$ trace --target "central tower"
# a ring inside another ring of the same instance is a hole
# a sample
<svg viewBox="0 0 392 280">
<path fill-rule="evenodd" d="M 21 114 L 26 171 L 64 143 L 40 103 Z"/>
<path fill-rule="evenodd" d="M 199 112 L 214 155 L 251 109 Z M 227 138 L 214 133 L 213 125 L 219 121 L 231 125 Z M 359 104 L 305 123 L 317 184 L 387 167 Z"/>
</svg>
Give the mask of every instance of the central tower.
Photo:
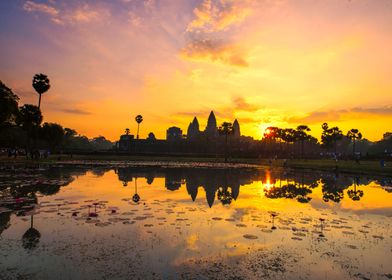
<svg viewBox="0 0 392 280">
<path fill-rule="evenodd" d="M 218 134 L 218 130 L 217 125 L 216 118 L 213 111 L 212 110 L 208 118 L 207 125 L 205 131 L 206 136 L 212 137 L 216 137 Z"/>
</svg>

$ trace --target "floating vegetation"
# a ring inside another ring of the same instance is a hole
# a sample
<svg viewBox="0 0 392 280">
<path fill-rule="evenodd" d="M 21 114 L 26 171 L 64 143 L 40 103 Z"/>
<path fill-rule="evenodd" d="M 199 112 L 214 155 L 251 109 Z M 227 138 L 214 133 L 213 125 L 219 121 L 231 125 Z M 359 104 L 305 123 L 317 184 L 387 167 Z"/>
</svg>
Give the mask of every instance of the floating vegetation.
<svg viewBox="0 0 392 280">
<path fill-rule="evenodd" d="M 243 235 L 244 238 L 249 239 L 257 239 L 258 237 L 254 235 L 250 234 L 247 234 Z"/>
<path fill-rule="evenodd" d="M 128 168 L 125 162 L 124 166 L 112 165 L 99 176 L 82 166 L 68 174 L 60 174 L 64 179 L 48 179 L 55 172 L 35 171 L 20 176 L 8 175 L 0 168 L 0 180 L 6 174 L 8 185 L 0 189 L 0 251 L 3 256 L 2 266 L 5 279 L 29 278 L 34 279 L 56 278 L 59 274 L 71 278 L 106 279 L 318 279 L 317 265 L 323 261 L 323 272 L 337 279 L 392 279 L 389 262 L 392 257 L 390 219 L 392 203 L 386 208 L 372 212 L 371 206 L 366 208 L 366 200 L 361 200 L 363 207 L 356 201 L 352 201 L 346 194 L 341 200 L 345 202 L 344 211 L 334 199 L 333 190 L 325 182 L 331 178 L 343 189 L 351 186 L 350 177 L 344 176 L 337 178 L 327 174 L 285 174 L 283 179 L 270 170 L 271 182 L 276 182 L 275 187 L 287 181 L 297 189 L 308 188 L 313 191 L 307 195 L 312 198 L 311 205 L 308 200 L 287 197 L 271 198 L 261 195 L 259 191 L 260 173 L 241 169 L 204 170 L 200 167 L 195 170 L 164 168 Z M 372 197 L 392 200 L 392 195 L 372 180 L 370 187 L 360 186 L 365 198 L 369 192 L 382 192 Z M 131 183 L 136 177 L 139 184 L 137 191 L 141 198 L 137 204 L 132 201 L 134 190 Z M 56 183 L 55 188 L 40 188 L 40 182 Z M 102 186 L 102 179 L 108 187 L 94 190 L 96 184 Z M 325 193 L 330 200 L 327 204 L 321 204 Z M 379 254 L 377 258 L 368 257 L 374 250 Z M 146 180 L 152 177 L 158 178 L 149 185 Z M 33 270 L 31 263 L 44 269 Z M 17 267 L 11 260 L 19 259 Z M 128 180 L 128 187 L 124 188 L 123 182 Z M 180 188 L 174 188 L 176 182 L 180 182 Z M 51 270 L 44 268 L 53 263 Z M 204 186 L 210 179 L 214 183 Z M 285 192 L 276 192 L 282 197 Z"/>
<path fill-rule="evenodd" d="M 247 225 L 245 224 L 236 224 L 237 227 L 247 227 Z"/>
</svg>

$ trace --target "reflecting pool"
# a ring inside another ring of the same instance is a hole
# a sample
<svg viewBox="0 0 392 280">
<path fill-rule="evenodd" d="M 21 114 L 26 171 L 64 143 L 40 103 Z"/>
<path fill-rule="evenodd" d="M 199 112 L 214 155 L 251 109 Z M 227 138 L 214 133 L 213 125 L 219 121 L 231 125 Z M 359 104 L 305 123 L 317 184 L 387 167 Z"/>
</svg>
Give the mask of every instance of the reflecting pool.
<svg viewBox="0 0 392 280">
<path fill-rule="evenodd" d="M 186 168 L 130 167 L 125 165 L 89 166 L 82 165 L 58 166 L 20 167 L 0 167 L 0 279 L 392 279 L 392 179 L 305 171 L 244 168 Z"/>
</svg>

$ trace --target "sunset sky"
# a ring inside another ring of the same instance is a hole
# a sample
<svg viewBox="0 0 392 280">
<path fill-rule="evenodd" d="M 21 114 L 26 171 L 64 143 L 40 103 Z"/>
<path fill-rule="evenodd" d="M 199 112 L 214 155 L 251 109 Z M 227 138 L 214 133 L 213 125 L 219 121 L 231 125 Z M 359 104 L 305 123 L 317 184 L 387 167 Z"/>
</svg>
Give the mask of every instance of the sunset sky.
<svg viewBox="0 0 392 280">
<path fill-rule="evenodd" d="M 319 137 L 323 121 L 338 126 L 345 131 L 357 127 L 369 140 L 380 140 L 385 131 L 392 131 L 392 0 L 159 0 L 63 0 L 1 0 L 0 7 L 0 79 L 21 97 L 20 103 L 38 104 L 38 97 L 30 84 L 35 73 L 47 73 L 51 82 L 51 89 L 43 95 L 41 107 L 45 121 L 59 123 L 89 137 L 103 135 L 111 140 L 117 140 L 127 126 L 135 135 L 137 126 L 134 117 L 139 113 L 145 117 L 140 129 L 142 139 L 151 131 L 159 138 L 164 138 L 168 126 L 177 125 L 185 131 L 193 116 L 197 116 L 203 130 L 210 110 L 215 110 L 218 122 L 239 120 L 243 134 L 259 139 L 267 126 L 294 127 L 300 124 L 309 124 L 315 137 Z"/>
</svg>

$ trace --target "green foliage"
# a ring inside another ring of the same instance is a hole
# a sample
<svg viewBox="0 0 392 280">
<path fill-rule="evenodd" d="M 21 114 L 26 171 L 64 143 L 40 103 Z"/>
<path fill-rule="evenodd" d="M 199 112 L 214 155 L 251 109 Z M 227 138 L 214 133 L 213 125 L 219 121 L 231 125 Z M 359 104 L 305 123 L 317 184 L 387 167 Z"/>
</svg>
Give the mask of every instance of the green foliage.
<svg viewBox="0 0 392 280">
<path fill-rule="evenodd" d="M 41 130 L 41 137 L 45 140 L 46 140 L 49 145 L 52 154 L 55 150 L 63 140 L 65 133 L 65 132 L 62 126 L 58 124 L 54 123 L 44 123 Z"/>
<path fill-rule="evenodd" d="M 143 117 L 140 115 L 138 115 L 135 117 L 135 121 L 139 124 L 143 121 Z"/>
<path fill-rule="evenodd" d="M 305 203 L 310 202 L 311 198 L 309 196 L 312 192 L 311 186 L 300 185 L 298 184 L 290 183 L 280 187 L 274 186 L 268 189 L 264 189 L 264 193 L 267 198 L 274 198 L 272 199 L 281 198 L 287 198 L 291 199 L 296 198 L 298 202 Z"/>
<path fill-rule="evenodd" d="M 10 125 L 15 123 L 16 118 L 18 114 L 18 100 L 19 100 L 18 96 L 13 93 L 11 89 L 7 87 L 4 83 L 0 81 L 0 127 L 6 125 Z"/>
<path fill-rule="evenodd" d="M 26 104 L 19 108 L 19 112 L 17 120 L 17 124 L 28 130 L 32 128 L 40 126 L 41 122 L 42 122 L 43 118 L 42 114 L 39 108 L 36 106 L 28 104 Z"/>
<path fill-rule="evenodd" d="M 223 122 L 221 126 L 218 129 L 218 133 L 225 136 L 225 162 L 227 162 L 228 150 L 228 136 L 234 134 L 234 131 L 233 124 L 228 122 Z"/>
<path fill-rule="evenodd" d="M 39 74 L 34 75 L 32 83 L 33 88 L 35 89 L 37 93 L 41 95 L 42 94 L 49 90 L 50 86 L 50 85 L 48 77 L 44 74 L 41 73 Z"/>
<path fill-rule="evenodd" d="M 113 143 L 105 138 L 104 136 L 99 136 L 94 138 L 90 141 L 93 150 L 108 150 L 113 148 Z"/>
<path fill-rule="evenodd" d="M 227 122 L 223 122 L 221 126 L 218 129 L 219 134 L 221 135 L 225 135 L 225 136 L 233 134 L 233 127 L 232 123 Z"/>
<path fill-rule="evenodd" d="M 353 143 L 353 155 L 355 155 L 356 149 L 356 141 L 362 139 L 362 133 L 360 133 L 358 129 L 352 129 L 347 132 L 347 138 L 349 138 Z"/>
<path fill-rule="evenodd" d="M 341 140 L 343 138 L 343 134 L 342 132 L 337 126 L 330 128 L 329 127 L 327 123 L 324 123 L 322 126 L 323 131 L 321 137 L 321 142 L 324 147 L 327 148 L 335 147 L 335 152 L 336 154 L 337 145 L 337 141 Z"/>
</svg>

